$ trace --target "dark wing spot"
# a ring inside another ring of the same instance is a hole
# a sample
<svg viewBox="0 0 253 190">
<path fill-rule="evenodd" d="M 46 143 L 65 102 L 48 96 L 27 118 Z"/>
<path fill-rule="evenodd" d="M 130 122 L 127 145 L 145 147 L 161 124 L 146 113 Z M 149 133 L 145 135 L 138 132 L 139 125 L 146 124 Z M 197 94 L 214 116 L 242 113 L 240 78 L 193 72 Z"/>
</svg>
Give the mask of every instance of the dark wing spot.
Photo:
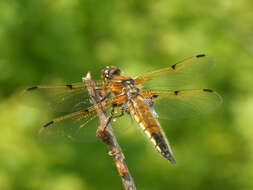
<svg viewBox="0 0 253 190">
<path fill-rule="evenodd" d="M 208 92 L 213 92 L 213 90 L 209 89 L 203 89 L 203 91 Z"/>
<path fill-rule="evenodd" d="M 176 64 L 175 64 L 170 67 L 174 70 L 175 70 L 176 66 Z"/>
<path fill-rule="evenodd" d="M 69 87 L 67 88 L 72 89 L 72 85 L 70 84 L 66 85 L 66 87 Z"/>
<path fill-rule="evenodd" d="M 156 94 L 152 96 L 152 98 L 156 98 L 160 95 L 156 95 Z"/>
<path fill-rule="evenodd" d="M 174 94 L 177 95 L 178 95 L 179 91 L 174 91 Z"/>
<path fill-rule="evenodd" d="M 55 122 L 53 121 L 51 121 L 49 122 L 42 127 L 47 127 Z"/>
<path fill-rule="evenodd" d="M 200 54 L 195 56 L 198 58 L 207 56 L 204 54 Z"/>
<path fill-rule="evenodd" d="M 33 90 L 38 88 L 38 86 L 34 86 L 26 89 L 28 91 Z"/>
</svg>

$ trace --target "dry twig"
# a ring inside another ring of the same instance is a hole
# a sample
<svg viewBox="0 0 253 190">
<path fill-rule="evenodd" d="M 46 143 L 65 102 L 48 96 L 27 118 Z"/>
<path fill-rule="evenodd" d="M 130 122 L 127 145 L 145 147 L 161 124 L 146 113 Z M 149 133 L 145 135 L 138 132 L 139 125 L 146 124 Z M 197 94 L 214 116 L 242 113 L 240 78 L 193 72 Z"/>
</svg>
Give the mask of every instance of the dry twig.
<svg viewBox="0 0 253 190">
<path fill-rule="evenodd" d="M 122 180 L 123 185 L 126 190 L 136 190 L 136 188 L 132 177 L 131 176 L 126 164 L 125 159 L 125 158 L 117 141 L 114 135 L 113 130 L 110 124 L 110 123 L 107 122 L 108 118 L 103 103 L 100 103 L 100 97 L 96 90 L 96 87 L 94 82 L 91 77 L 91 73 L 88 73 L 84 79 L 83 77 L 83 82 L 86 83 L 89 94 L 92 102 L 95 107 L 100 121 L 100 125 L 96 132 L 98 137 L 106 144 L 109 150 L 109 155 L 111 155 L 114 159 L 115 164 L 118 170 L 120 176 Z"/>
</svg>

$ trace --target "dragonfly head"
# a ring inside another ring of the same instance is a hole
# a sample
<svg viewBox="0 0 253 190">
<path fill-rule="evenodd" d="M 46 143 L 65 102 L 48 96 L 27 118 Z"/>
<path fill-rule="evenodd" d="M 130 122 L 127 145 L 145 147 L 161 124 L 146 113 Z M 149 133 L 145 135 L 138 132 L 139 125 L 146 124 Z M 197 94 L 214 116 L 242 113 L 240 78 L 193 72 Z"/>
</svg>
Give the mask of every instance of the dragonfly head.
<svg viewBox="0 0 253 190">
<path fill-rule="evenodd" d="M 109 81 L 111 80 L 116 76 L 120 75 L 121 72 L 119 68 L 112 66 L 109 66 L 105 67 L 102 71 L 101 78 L 105 81 Z"/>
</svg>

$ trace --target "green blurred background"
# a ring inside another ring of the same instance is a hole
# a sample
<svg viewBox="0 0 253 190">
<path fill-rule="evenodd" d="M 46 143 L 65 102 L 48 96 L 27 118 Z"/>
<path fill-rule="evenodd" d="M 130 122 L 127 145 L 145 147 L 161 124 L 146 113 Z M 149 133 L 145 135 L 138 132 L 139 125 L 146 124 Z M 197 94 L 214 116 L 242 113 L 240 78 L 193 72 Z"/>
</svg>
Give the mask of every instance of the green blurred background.
<svg viewBox="0 0 253 190">
<path fill-rule="evenodd" d="M 215 89 L 222 95 L 224 103 L 220 107 L 211 113 L 189 119 L 172 121 L 160 120 L 171 143 L 177 161 L 177 165 L 172 165 L 157 153 L 138 130 L 134 123 L 124 132 L 117 137 L 126 157 L 128 166 L 138 189 L 151 190 L 178 189 L 211 190 L 215 189 L 246 190 L 253 190 L 253 127 L 253 98 L 252 94 L 253 74 L 253 21 L 253 0 L 210 0 L 206 1 L 196 0 L 121 1 L 83 0 L 0 0 L 0 148 L 0 190 L 45 190 L 70 190 L 123 189 L 118 174 L 111 157 L 107 155 L 107 148 L 101 143 L 43 144 L 38 142 L 35 131 L 51 116 L 47 110 L 31 110 L 18 101 L 17 96 L 21 90 L 37 84 L 78 82 L 88 71 L 92 72 L 94 78 L 99 78 L 101 69 L 108 65 L 118 66 L 128 74 L 134 76 L 158 68 L 165 67 L 190 56 L 201 53 L 212 55 L 218 61 L 214 71 L 193 86 Z M 116 127 L 122 127 L 126 122 L 112 123 Z"/>
</svg>

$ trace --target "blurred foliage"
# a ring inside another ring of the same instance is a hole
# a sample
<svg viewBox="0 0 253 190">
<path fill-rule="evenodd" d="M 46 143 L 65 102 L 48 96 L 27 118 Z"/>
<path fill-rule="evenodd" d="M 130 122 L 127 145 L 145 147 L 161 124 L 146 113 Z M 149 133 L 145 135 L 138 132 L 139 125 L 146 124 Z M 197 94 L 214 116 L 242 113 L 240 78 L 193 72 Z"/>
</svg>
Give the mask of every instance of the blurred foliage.
<svg viewBox="0 0 253 190">
<path fill-rule="evenodd" d="M 134 123 L 130 124 L 131 129 L 119 135 L 119 141 L 125 154 L 130 171 L 135 180 L 138 189 L 151 190 L 178 189 L 208 189 L 253 190 L 253 130 L 252 126 L 253 102 L 253 68 L 252 64 L 253 50 L 253 10 L 253 1 L 217 0 L 200 1 L 174 0 L 142 1 L 60 0 L 5 0 L 0 2 L 0 152 L 0 189 L 7 190 L 21 189 L 38 190 L 46 189 L 50 190 L 123 189 L 112 159 L 108 156 L 106 147 L 101 143 L 42 144 L 37 141 L 35 132 L 43 122 L 50 118 L 50 112 L 46 110 L 32 110 L 19 103 L 17 96 L 21 89 L 37 84 L 78 82 L 90 70 L 95 78 L 99 79 L 101 69 L 108 65 L 118 66 L 128 74 L 135 76 L 141 73 L 168 66 L 187 57 L 200 53 L 206 53 L 213 56 L 217 61 L 216 69 L 209 75 L 194 86 L 216 89 L 222 96 L 225 103 L 212 113 L 190 119 L 173 121 L 160 120 L 171 143 L 177 161 L 177 165 L 172 165 L 158 154 L 140 133 Z M 125 125 L 124 119 L 113 124 L 117 129 Z"/>
</svg>

